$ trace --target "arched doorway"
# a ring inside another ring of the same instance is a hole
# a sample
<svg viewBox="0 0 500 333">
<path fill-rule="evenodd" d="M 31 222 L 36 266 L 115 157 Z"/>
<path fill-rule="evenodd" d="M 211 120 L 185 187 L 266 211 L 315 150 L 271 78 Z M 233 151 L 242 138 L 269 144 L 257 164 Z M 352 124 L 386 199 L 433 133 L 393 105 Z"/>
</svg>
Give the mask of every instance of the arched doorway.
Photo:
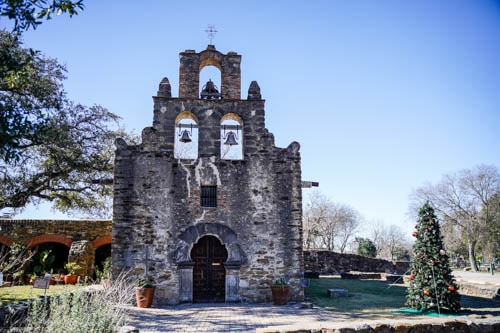
<svg viewBox="0 0 500 333">
<path fill-rule="evenodd" d="M 225 246 L 215 236 L 204 236 L 194 245 L 191 251 L 191 258 L 194 263 L 193 272 L 193 302 L 225 302 L 225 290 L 226 274 L 224 264 L 227 261 L 228 253 Z"/>
</svg>

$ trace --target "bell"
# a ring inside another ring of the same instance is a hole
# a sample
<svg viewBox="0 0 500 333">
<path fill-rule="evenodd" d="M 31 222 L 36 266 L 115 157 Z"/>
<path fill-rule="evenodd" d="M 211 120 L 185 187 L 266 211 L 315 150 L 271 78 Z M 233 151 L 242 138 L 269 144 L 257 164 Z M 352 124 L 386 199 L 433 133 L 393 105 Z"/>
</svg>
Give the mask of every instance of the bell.
<svg viewBox="0 0 500 333">
<path fill-rule="evenodd" d="M 238 143 L 236 139 L 236 135 L 233 131 L 229 131 L 231 132 L 228 132 L 227 137 L 226 135 L 227 138 L 224 144 L 229 146 L 238 145 Z"/>
<path fill-rule="evenodd" d="M 181 138 L 179 140 L 180 142 L 187 143 L 192 141 L 192 138 L 191 140 L 190 135 L 188 131 L 187 130 L 183 130 L 181 134 Z"/>
</svg>

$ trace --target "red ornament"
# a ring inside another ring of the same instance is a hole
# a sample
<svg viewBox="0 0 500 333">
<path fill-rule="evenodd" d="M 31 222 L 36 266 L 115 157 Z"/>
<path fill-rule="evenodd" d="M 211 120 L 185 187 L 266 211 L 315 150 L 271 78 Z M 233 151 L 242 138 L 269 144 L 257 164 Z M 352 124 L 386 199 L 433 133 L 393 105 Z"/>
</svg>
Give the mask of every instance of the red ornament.
<svg viewBox="0 0 500 333">
<path fill-rule="evenodd" d="M 423 294 L 426 296 L 428 296 L 430 293 L 430 291 L 428 290 L 424 290 Z"/>
<path fill-rule="evenodd" d="M 455 290 L 455 287 L 452 285 L 451 284 L 448 288 L 448 290 L 453 291 Z"/>
<path fill-rule="evenodd" d="M 414 280 L 415 278 L 414 274 L 410 274 L 409 278 L 410 280 Z"/>
<path fill-rule="evenodd" d="M 415 229 L 418 229 L 418 225 L 419 224 L 415 225 Z"/>
<path fill-rule="evenodd" d="M 415 238 L 417 236 L 417 232 L 413 232 L 412 234 Z"/>
</svg>

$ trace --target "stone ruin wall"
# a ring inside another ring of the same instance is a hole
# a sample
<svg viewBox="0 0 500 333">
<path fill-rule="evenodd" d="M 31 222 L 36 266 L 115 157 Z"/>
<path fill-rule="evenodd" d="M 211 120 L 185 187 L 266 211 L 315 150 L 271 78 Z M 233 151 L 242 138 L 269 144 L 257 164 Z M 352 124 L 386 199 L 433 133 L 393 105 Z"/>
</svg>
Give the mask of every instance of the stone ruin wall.
<svg viewBox="0 0 500 333">
<path fill-rule="evenodd" d="M 304 271 L 317 272 L 323 275 L 338 275 L 347 272 L 365 272 L 399 274 L 406 274 L 409 269 L 410 262 L 404 261 L 398 261 L 394 262 L 385 260 L 384 259 L 363 257 L 355 254 L 344 254 L 322 250 L 304 250 Z"/>
</svg>

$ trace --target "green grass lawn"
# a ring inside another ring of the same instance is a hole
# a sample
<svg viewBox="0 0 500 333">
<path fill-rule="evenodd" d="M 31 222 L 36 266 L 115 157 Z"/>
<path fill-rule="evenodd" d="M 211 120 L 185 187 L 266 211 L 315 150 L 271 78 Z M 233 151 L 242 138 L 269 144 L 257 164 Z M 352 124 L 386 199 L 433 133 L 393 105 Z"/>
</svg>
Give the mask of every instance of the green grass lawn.
<svg viewBox="0 0 500 333">
<path fill-rule="evenodd" d="M 361 318 L 368 317 L 372 319 L 392 317 L 396 318 L 402 315 L 391 311 L 404 308 L 405 304 L 406 287 L 402 285 L 390 285 L 384 281 L 368 280 L 359 280 L 341 279 L 340 277 L 322 278 L 318 279 L 311 279 L 309 288 L 306 291 L 306 296 L 310 298 L 315 305 L 333 311 L 341 313 L 348 313 L 352 316 Z M 347 289 L 350 296 L 346 297 L 330 298 L 327 294 L 327 289 Z"/>
<path fill-rule="evenodd" d="M 322 277 L 321 279 L 310 279 L 310 286 L 306 291 L 306 296 L 317 306 L 322 307 L 331 311 L 348 314 L 353 318 L 368 319 L 395 318 L 403 318 L 419 316 L 420 314 L 394 312 L 394 310 L 402 309 L 406 309 L 405 305 L 406 287 L 403 285 L 391 285 L 384 281 L 370 280 L 358 280 L 342 279 L 339 277 Z M 500 300 L 462 295 L 461 300 L 462 309 L 458 315 L 471 315 L 480 317 L 487 316 L 500 316 Z M 348 289 L 349 297 L 330 298 L 327 294 L 327 289 Z"/>
<path fill-rule="evenodd" d="M 36 289 L 29 285 L 25 285 L 23 286 L 1 287 L 0 290 L 0 302 L 3 304 L 15 303 L 19 301 L 38 298 L 39 295 L 45 295 L 45 289 Z M 51 285 L 46 291 L 46 295 L 54 295 L 74 290 L 80 287 L 73 285 Z"/>
</svg>

